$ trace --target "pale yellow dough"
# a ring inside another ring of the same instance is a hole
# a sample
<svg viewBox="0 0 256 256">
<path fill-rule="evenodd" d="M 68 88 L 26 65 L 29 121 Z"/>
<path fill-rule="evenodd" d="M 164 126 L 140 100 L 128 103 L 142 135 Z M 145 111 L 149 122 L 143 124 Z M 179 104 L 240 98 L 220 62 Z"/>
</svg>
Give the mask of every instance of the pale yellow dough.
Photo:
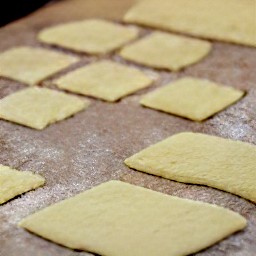
<svg viewBox="0 0 256 256">
<path fill-rule="evenodd" d="M 41 176 L 28 171 L 18 171 L 7 166 L 1 165 L 0 163 L 0 204 L 2 204 L 15 197 L 16 196 L 26 192 L 37 188 L 41 186 L 45 183 L 45 179 Z"/>
<path fill-rule="evenodd" d="M 79 59 L 76 57 L 61 53 L 50 50 L 40 48 L 24 47 L 17 47 L 6 51 L 0 54 L 0 76 L 10 78 L 31 85 L 33 85 L 37 83 L 55 73 L 61 70 L 78 61 Z"/>
<path fill-rule="evenodd" d="M 227 107 L 240 99 L 244 94 L 244 92 L 227 86 L 222 86 L 207 80 L 190 78 L 187 77 L 176 81 L 154 91 L 146 95 L 141 99 L 140 103 L 145 106 L 187 118 L 197 121 L 202 121 Z"/>
<path fill-rule="evenodd" d="M 157 28 L 180 32 L 202 37 L 241 44 L 252 46 L 256 47 L 256 15 L 255 17 L 256 4 L 256 0 L 215 0 L 211 1 L 207 0 L 143 0 L 134 5 L 125 15 L 124 20 L 128 22 L 132 22 Z"/>
<path fill-rule="evenodd" d="M 131 40 L 135 39 L 138 35 L 138 29 L 134 27 L 129 27 L 118 24 L 104 20 L 94 19 L 88 19 L 90 20 L 78 21 L 59 25 L 49 28 L 44 29 L 39 33 L 38 38 L 40 41 L 51 44 L 57 45 L 74 50 L 94 54 L 101 54 L 105 53 L 110 52 L 120 47 Z"/>
<path fill-rule="evenodd" d="M 85 100 L 82 100 L 77 97 L 73 96 L 60 92 L 48 89 L 46 88 L 32 87 L 27 89 L 21 90 L 6 97 L 0 100 L 0 118 L 20 124 L 36 129 L 42 130 L 48 125 L 55 122 L 62 120 L 84 109 L 89 106 L 89 101 Z"/>
<path fill-rule="evenodd" d="M 125 164 L 134 169 L 144 172 L 160 176 L 169 179 L 187 183 L 206 185 L 238 195 L 256 203 L 256 173 L 255 169 L 256 163 L 256 146 L 250 144 L 197 133 L 181 133 L 170 137 L 141 151 L 125 160 Z"/>
<path fill-rule="evenodd" d="M 101 255 L 112 256 L 158 256 L 162 255 L 175 256 L 185 255 L 199 251 L 215 243 L 246 226 L 246 221 L 243 217 L 236 213 L 224 208 L 200 202 L 177 198 L 143 188 L 117 181 L 109 181 L 74 197 L 55 204 L 29 216 L 20 222 L 20 226 L 45 238 L 68 247 L 93 252 Z"/>
<path fill-rule="evenodd" d="M 190 38 L 182 36 L 175 35 L 162 32 L 153 32 L 153 33 L 131 44 L 126 46 L 121 50 L 119 54 L 124 58 L 131 61 L 148 66 L 156 68 L 169 69 L 167 70 L 177 71 L 185 67 L 195 63 L 199 61 L 203 58 L 209 53 L 211 49 L 211 45 L 209 42 Z"/>
<path fill-rule="evenodd" d="M 110 61 L 104 61 L 97 62 L 93 63 L 69 73 L 55 81 L 55 83 L 59 88 L 64 89 L 69 91 L 99 98 L 104 100 L 113 102 L 125 96 L 135 92 L 150 85 L 152 83 L 152 79 L 151 79 L 142 72 L 140 70 Z"/>
</svg>

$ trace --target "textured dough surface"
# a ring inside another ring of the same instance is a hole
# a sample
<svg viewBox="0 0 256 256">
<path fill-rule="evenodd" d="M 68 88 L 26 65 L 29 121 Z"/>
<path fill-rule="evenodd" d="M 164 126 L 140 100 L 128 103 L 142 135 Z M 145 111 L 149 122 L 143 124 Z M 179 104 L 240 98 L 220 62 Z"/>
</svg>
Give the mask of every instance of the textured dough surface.
<svg viewBox="0 0 256 256">
<path fill-rule="evenodd" d="M 63 24 L 42 30 L 38 35 L 38 39 L 43 42 L 60 46 L 74 50 L 94 54 L 101 54 L 109 52 L 114 50 L 120 47 L 124 44 L 136 38 L 138 34 L 138 29 L 133 27 L 127 27 L 107 21 L 103 20 L 95 19 L 90 19 L 88 20 L 80 21 Z"/>
<path fill-rule="evenodd" d="M 89 101 L 85 100 L 82 100 L 77 97 L 73 96 L 60 92 L 52 90 L 45 88 L 34 87 L 22 90 L 21 90 L 10 95 L 0 100 L 0 118 L 23 125 L 36 129 L 43 129 L 50 124 L 64 119 L 84 109 L 89 105 Z"/>
<path fill-rule="evenodd" d="M 41 186 L 45 183 L 45 179 L 41 176 L 28 171 L 18 171 L 7 166 L 1 165 L 0 163 L 0 204 L 2 204 L 15 197 L 16 196 L 28 191 L 35 189 Z"/>
<path fill-rule="evenodd" d="M 246 224 L 246 220 L 238 214 L 229 210 L 213 205 L 174 197 L 119 181 L 109 181 L 74 197 L 53 205 L 25 218 L 19 225 L 43 237 L 68 247 L 90 251 L 101 255 L 114 256 L 153 256 L 166 255 L 173 256 L 184 255 L 198 251 L 215 243 L 236 231 L 243 229 Z"/>
<path fill-rule="evenodd" d="M 197 36 L 252 46 L 256 46 L 255 16 L 256 0 L 224 0 L 216 0 L 212 1 L 204 0 L 143 0 L 145 1 L 140 1 L 129 10 L 123 19 L 128 22 L 132 22 L 173 31 L 181 32 Z"/>
<path fill-rule="evenodd" d="M 3 76 L 9 78 L 32 85 L 37 83 L 55 73 L 61 70 L 78 61 L 79 59 L 76 57 L 61 53 L 50 50 L 40 48 L 24 47 L 17 47 L 6 51 L 0 54 L 0 76 Z"/>
<path fill-rule="evenodd" d="M 186 78 L 182 78 L 150 93 L 146 95 L 141 99 L 140 103 L 145 106 L 187 118 L 197 121 L 201 121 L 224 109 L 240 99 L 244 94 L 244 92 L 227 86 L 221 86 L 210 81 L 202 79 Z"/>
<path fill-rule="evenodd" d="M 108 101 L 115 101 L 123 97 L 148 86 L 152 83 L 152 80 L 142 72 L 140 70 L 117 63 L 110 61 L 102 61 L 93 63 L 69 73 L 55 81 L 55 83 L 59 88 L 64 89 L 69 91 L 99 98 Z"/>
<path fill-rule="evenodd" d="M 162 32 L 154 32 L 144 38 L 124 47 L 120 52 L 120 56 L 128 60 L 133 61 L 137 63 L 156 68 L 162 68 L 170 70 L 177 71 L 185 67 L 195 63 L 199 61 L 203 58 L 209 53 L 211 49 L 211 45 L 209 42 L 190 38 L 182 36 L 175 35 Z"/>
<path fill-rule="evenodd" d="M 169 179 L 181 182 L 205 185 L 223 190 L 243 197 L 255 203 L 256 199 L 256 147 L 250 144 L 238 141 L 234 141 L 218 137 L 195 133 L 179 133 L 145 149 L 125 160 L 125 164 L 134 169 L 144 172 L 160 176 Z"/>
</svg>

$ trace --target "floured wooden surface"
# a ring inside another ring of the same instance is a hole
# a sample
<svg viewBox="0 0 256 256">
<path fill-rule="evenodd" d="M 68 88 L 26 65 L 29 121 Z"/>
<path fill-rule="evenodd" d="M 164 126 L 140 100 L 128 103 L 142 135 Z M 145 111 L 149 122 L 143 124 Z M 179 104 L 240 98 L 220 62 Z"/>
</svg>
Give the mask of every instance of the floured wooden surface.
<svg viewBox="0 0 256 256">
<path fill-rule="evenodd" d="M 28 193 L 5 204 L 0 207 L 0 255 L 39 256 L 87 256 L 92 254 L 81 252 L 76 252 L 47 241 L 25 231 L 16 226 L 21 219 L 34 212 L 60 200 L 71 196 L 111 179 L 116 179 L 149 188 L 172 195 L 216 204 L 233 210 L 243 215 L 248 221 L 248 227 L 243 231 L 204 251 L 196 254 L 202 256 L 222 256 L 226 255 L 243 256 L 254 256 L 256 249 L 256 225 L 255 204 L 233 195 L 208 187 L 183 184 L 130 170 L 123 164 L 123 160 L 146 147 L 178 132 L 187 131 L 199 132 L 239 140 L 256 144 L 256 114 L 255 109 L 256 89 L 256 51 L 252 48 L 214 42 L 211 54 L 201 62 L 190 67 L 178 73 L 156 72 L 149 68 L 141 69 L 152 75 L 157 74 L 161 75 L 159 83 L 126 98 L 115 104 L 107 103 L 99 100 L 91 99 L 91 108 L 65 121 L 54 124 L 42 131 L 37 131 L 0 120 L 0 163 L 24 170 L 34 170 L 46 178 L 46 183 L 44 187 Z M 185 76 L 191 76 L 209 79 L 213 81 L 247 91 L 247 95 L 242 100 L 210 119 L 202 123 L 198 123 L 163 113 L 144 108 L 139 105 L 141 95 L 151 91 L 159 86 Z M 83 19 L 87 17 L 95 17 L 121 19 L 126 10 L 131 6 L 133 0 L 67 0 L 44 8 L 27 18 L 0 29 L 0 52 L 10 47 L 24 44 L 34 46 L 43 45 L 36 41 L 36 33 L 41 29 L 47 26 L 77 19 Z M 6 79 L 0 79 L 0 98 L 26 86 Z M 87 63 L 98 58 L 73 54 L 83 58 L 82 63 Z M 120 62 L 120 57 L 115 56 L 111 58 Z M 42 84 L 49 85 L 50 78 Z M 55 47 L 43 46 L 50 49 L 60 49 Z M 148 31 L 141 30 L 142 35 Z"/>
</svg>

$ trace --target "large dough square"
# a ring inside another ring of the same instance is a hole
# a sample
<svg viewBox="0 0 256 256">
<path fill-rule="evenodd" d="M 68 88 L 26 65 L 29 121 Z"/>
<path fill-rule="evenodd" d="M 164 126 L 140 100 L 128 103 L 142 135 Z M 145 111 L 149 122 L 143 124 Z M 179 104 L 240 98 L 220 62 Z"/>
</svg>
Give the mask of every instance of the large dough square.
<svg viewBox="0 0 256 256">
<path fill-rule="evenodd" d="M 20 124 L 36 129 L 42 130 L 48 125 L 55 122 L 62 120 L 84 109 L 89 105 L 89 101 L 85 100 L 82 100 L 77 97 L 66 94 L 65 93 L 52 90 L 45 88 L 33 87 L 27 89 L 21 90 L 6 97 L 0 100 L 0 118 Z"/>
<path fill-rule="evenodd" d="M 175 35 L 162 32 L 153 32 L 153 33 L 131 44 L 124 47 L 120 52 L 120 56 L 128 60 L 151 67 L 162 69 L 166 69 L 174 71 L 177 71 L 185 67 L 195 63 L 199 61 L 203 58 L 209 53 L 211 49 L 211 45 L 209 42 L 190 38 L 182 36 Z"/>
<path fill-rule="evenodd" d="M 246 220 L 238 214 L 229 210 L 213 205 L 169 196 L 164 194 L 118 181 L 110 181 L 87 191 L 46 208 L 25 218 L 19 225 L 47 239 L 71 248 L 89 251 L 100 255 L 115 256 L 161 256 L 165 255 L 174 256 L 186 255 L 203 249 L 215 243 L 236 231 L 243 229 L 246 224 Z"/>
<path fill-rule="evenodd" d="M 252 46 L 256 46 L 255 15 L 256 4 L 254 0 L 187 0 L 143 0 L 134 5 L 126 14 L 124 20 L 128 22 L 134 22 L 140 24 L 167 30 L 180 32 L 202 37 Z"/>
<path fill-rule="evenodd" d="M 59 88 L 64 89 L 69 91 L 99 98 L 104 100 L 113 102 L 125 96 L 135 92 L 150 85 L 153 81 L 140 70 L 133 68 L 117 63 L 111 61 L 107 61 L 103 60 L 105 61 L 96 62 L 83 67 L 76 70 L 67 74 L 55 81 L 55 83 Z"/>
<path fill-rule="evenodd" d="M 3 76 L 9 78 L 32 85 L 37 83 L 55 73 L 61 70 L 78 61 L 79 59 L 76 57 L 61 53 L 50 50 L 40 48 L 24 47 L 17 47 L 6 51 L 0 54 L 0 76 Z"/>
<path fill-rule="evenodd" d="M 204 79 L 184 78 L 167 85 L 148 94 L 143 97 L 140 102 L 144 106 L 163 111 L 197 121 L 201 121 L 224 109 L 238 100 L 243 96 L 244 92 L 230 87 L 219 85 Z"/>
<path fill-rule="evenodd" d="M 65 24 L 58 25 L 50 28 L 47 28 L 41 31 L 38 36 L 38 39 L 43 42 L 60 46 L 74 50 L 88 53 L 93 54 L 102 54 L 110 52 L 120 47 L 131 40 L 136 38 L 139 32 L 137 28 L 133 27 L 129 27 L 103 20 L 95 19 L 89 19 L 91 20 L 78 21 Z"/>
<path fill-rule="evenodd" d="M 7 166 L 4 166 L 0 164 L 0 204 L 2 204 L 15 197 L 16 196 L 26 192 L 37 188 L 41 186 L 45 183 L 45 179 L 41 176 L 28 171 L 18 171 Z"/>
<path fill-rule="evenodd" d="M 180 133 L 164 140 L 141 151 L 125 160 L 125 164 L 134 169 L 144 172 L 160 176 L 169 179 L 187 183 L 206 185 L 238 195 L 256 203 L 256 146 L 250 144 L 197 133 Z"/>
</svg>

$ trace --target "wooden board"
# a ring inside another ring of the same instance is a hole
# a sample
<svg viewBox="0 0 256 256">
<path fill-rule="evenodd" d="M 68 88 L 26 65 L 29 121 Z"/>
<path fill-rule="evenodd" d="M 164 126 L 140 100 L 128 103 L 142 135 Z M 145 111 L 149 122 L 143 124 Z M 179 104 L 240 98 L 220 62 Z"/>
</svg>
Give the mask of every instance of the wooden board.
<svg viewBox="0 0 256 256">
<path fill-rule="evenodd" d="M 216 204 L 238 212 L 248 219 L 248 226 L 245 231 L 239 233 L 196 255 L 207 256 L 211 255 L 254 256 L 256 251 L 256 206 L 248 201 L 231 194 L 203 186 L 184 184 L 160 178 L 128 169 L 123 163 L 124 159 L 142 149 L 173 134 L 183 131 L 194 131 L 248 142 L 256 144 L 256 49 L 240 46 L 214 42 L 213 51 L 205 60 L 178 73 L 158 72 L 161 76 L 159 82 L 151 87 L 126 98 L 115 104 L 111 104 L 91 98 L 91 108 L 65 121 L 57 123 L 42 131 L 37 131 L 0 120 L 0 163 L 24 170 L 34 170 L 44 176 L 47 181 L 45 187 L 26 194 L 0 206 L 0 256 L 83 256 L 92 254 L 81 252 L 76 252 L 47 241 L 36 236 L 16 226 L 22 218 L 53 203 L 57 202 L 108 180 L 116 179 L 145 187 L 172 195 Z M 247 95 L 238 103 L 202 123 L 198 123 L 141 107 L 138 102 L 142 94 L 172 80 L 187 75 L 208 79 L 248 91 Z M 26 18 L 0 29 L 0 51 L 19 45 L 30 45 L 51 48 L 61 51 L 61 49 L 43 45 L 36 41 L 36 34 L 40 29 L 54 24 L 91 17 L 99 17 L 119 20 L 132 4 L 133 0 L 66 0 L 47 6 Z M 0 79 L 0 98 L 26 86 L 19 83 L 5 79 Z M 79 65 L 86 63 L 95 58 L 81 54 L 83 61 Z M 103 58 L 112 58 L 126 63 L 116 56 L 107 56 Z M 49 85 L 51 79 L 47 79 L 42 85 Z M 144 69 L 154 75 L 154 70 Z M 142 30 L 143 35 L 149 30 Z"/>
</svg>

